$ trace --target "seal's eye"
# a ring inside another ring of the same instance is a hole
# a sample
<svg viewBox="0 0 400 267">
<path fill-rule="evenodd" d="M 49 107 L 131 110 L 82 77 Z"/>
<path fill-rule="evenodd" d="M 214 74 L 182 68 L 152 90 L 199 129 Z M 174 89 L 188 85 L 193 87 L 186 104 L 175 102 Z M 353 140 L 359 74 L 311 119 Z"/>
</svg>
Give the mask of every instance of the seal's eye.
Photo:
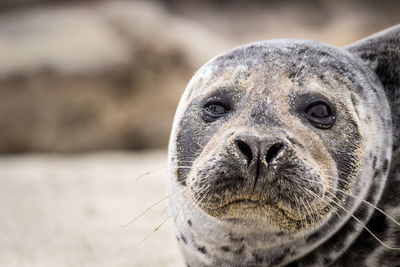
<svg viewBox="0 0 400 267">
<path fill-rule="evenodd" d="M 206 104 L 205 105 L 203 109 L 203 111 L 204 119 L 207 121 L 212 121 L 226 114 L 230 109 L 231 108 L 227 105 L 221 102 L 215 101 L 213 101 Z"/>
<path fill-rule="evenodd" d="M 211 113 L 216 115 L 223 114 L 227 112 L 227 109 L 223 106 L 219 104 L 211 104 L 207 106 L 206 105 L 206 110 Z"/>
<path fill-rule="evenodd" d="M 306 118 L 315 126 L 322 129 L 326 129 L 331 128 L 335 120 L 335 117 L 333 113 L 333 110 L 329 104 L 321 101 L 320 101 L 309 104 L 304 110 Z"/>
<path fill-rule="evenodd" d="M 322 104 L 318 104 L 311 107 L 310 108 L 307 112 L 308 115 L 315 118 L 319 118 L 320 119 L 325 118 L 329 116 L 328 108 L 326 105 Z"/>
</svg>

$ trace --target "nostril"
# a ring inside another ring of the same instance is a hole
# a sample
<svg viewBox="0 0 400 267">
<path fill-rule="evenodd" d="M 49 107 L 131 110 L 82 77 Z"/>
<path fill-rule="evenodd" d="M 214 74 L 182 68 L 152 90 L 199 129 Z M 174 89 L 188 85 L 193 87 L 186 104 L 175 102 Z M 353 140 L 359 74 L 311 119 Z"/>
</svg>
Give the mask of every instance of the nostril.
<svg viewBox="0 0 400 267">
<path fill-rule="evenodd" d="M 276 143 L 271 146 L 270 147 L 267 152 L 265 156 L 265 159 L 268 164 L 270 164 L 273 160 L 279 153 L 283 148 L 285 146 L 281 143 Z"/>
<path fill-rule="evenodd" d="M 248 161 L 248 165 L 253 159 L 253 153 L 250 146 L 245 142 L 241 140 L 235 140 L 235 143 L 241 152 L 246 158 Z"/>
</svg>

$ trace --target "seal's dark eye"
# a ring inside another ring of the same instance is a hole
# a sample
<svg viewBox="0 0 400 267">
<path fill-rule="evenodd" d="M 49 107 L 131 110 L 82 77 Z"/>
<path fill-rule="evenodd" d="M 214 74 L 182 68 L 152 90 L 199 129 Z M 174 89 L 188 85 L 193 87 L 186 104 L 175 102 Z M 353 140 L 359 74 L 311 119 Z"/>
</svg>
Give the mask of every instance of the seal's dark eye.
<svg viewBox="0 0 400 267">
<path fill-rule="evenodd" d="M 217 104 L 211 104 L 207 106 L 206 105 L 206 110 L 209 112 L 213 114 L 223 114 L 227 112 L 227 110 L 224 106 Z"/>
<path fill-rule="evenodd" d="M 330 128 L 333 124 L 335 120 L 335 117 L 333 113 L 333 110 L 329 104 L 324 102 L 314 102 L 306 107 L 304 111 L 305 113 L 306 118 L 315 126 L 319 128 L 326 129 Z"/>
<path fill-rule="evenodd" d="M 328 108 L 326 105 L 322 104 L 318 104 L 313 106 L 307 111 L 307 113 L 308 115 L 313 117 L 315 118 L 319 118 L 319 119 L 328 117 L 329 115 Z"/>
<path fill-rule="evenodd" d="M 215 101 L 213 101 L 206 104 L 203 109 L 203 116 L 206 121 L 212 121 L 226 114 L 230 109 L 231 108 L 227 105 L 221 102 Z"/>
</svg>

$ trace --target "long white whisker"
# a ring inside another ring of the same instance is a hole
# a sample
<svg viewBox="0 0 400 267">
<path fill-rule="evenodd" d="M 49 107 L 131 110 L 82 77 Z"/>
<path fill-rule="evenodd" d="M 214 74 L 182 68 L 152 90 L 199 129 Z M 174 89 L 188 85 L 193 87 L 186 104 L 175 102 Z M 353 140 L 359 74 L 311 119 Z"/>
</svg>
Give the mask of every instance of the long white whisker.
<svg viewBox="0 0 400 267">
<path fill-rule="evenodd" d="M 385 243 L 374 234 L 364 223 L 353 214 L 347 209 L 341 205 L 337 202 L 331 197 L 330 200 L 331 201 L 333 202 L 339 207 L 345 211 L 354 219 L 367 231 L 382 245 L 389 249 L 394 250 L 400 250 L 400 247 L 393 247 Z M 328 192 L 328 193 L 332 194 L 333 197 L 336 198 L 332 193 Z"/>
<path fill-rule="evenodd" d="M 123 228 L 126 227 L 130 225 L 136 221 L 153 208 L 162 202 L 166 200 L 172 196 L 178 193 L 184 192 L 182 191 L 177 190 L 177 191 L 170 194 L 164 197 L 146 209 L 138 215 L 133 219 L 127 223 L 120 226 Z"/>
<path fill-rule="evenodd" d="M 388 218 L 394 223 L 400 227 L 400 222 L 399 222 L 391 216 L 381 209 L 375 205 L 363 199 L 362 202 L 366 204 L 380 212 Z M 358 197 L 354 195 L 343 190 L 328 186 L 329 188 L 337 191 L 354 198 L 356 198 Z M 310 179 L 302 178 L 302 179 L 313 182 L 323 184 L 323 183 L 319 181 L 315 181 Z"/>
<path fill-rule="evenodd" d="M 136 244 L 130 247 L 134 247 L 138 246 L 150 238 L 154 233 L 155 232 L 159 230 L 165 223 L 166 222 L 172 217 L 170 216 L 169 216 L 161 222 L 156 228 L 154 228 L 152 232 L 146 236 L 146 237 Z"/>
</svg>

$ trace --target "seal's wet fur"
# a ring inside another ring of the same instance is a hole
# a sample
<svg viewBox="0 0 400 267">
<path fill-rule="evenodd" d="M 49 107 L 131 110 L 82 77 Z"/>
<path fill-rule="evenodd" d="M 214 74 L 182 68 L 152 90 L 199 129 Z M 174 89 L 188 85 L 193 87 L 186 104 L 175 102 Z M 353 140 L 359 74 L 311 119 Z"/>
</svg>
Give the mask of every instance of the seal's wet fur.
<svg viewBox="0 0 400 267">
<path fill-rule="evenodd" d="M 338 48 L 317 42 L 296 40 L 276 40 L 253 43 L 236 48 L 212 59 L 195 74 L 182 97 L 176 114 L 169 147 L 170 181 L 170 212 L 175 221 L 178 241 L 188 266 L 303 266 L 342 265 L 357 263 L 372 266 L 381 265 L 392 266 L 400 261 L 400 251 L 383 246 L 367 229 L 387 245 L 400 248 L 400 228 L 373 206 L 376 205 L 398 219 L 400 215 L 399 139 L 398 134 L 400 123 L 399 113 L 400 27 L 396 26 L 345 48 Z M 315 105 L 322 105 L 316 118 L 310 118 L 308 110 Z"/>
</svg>

